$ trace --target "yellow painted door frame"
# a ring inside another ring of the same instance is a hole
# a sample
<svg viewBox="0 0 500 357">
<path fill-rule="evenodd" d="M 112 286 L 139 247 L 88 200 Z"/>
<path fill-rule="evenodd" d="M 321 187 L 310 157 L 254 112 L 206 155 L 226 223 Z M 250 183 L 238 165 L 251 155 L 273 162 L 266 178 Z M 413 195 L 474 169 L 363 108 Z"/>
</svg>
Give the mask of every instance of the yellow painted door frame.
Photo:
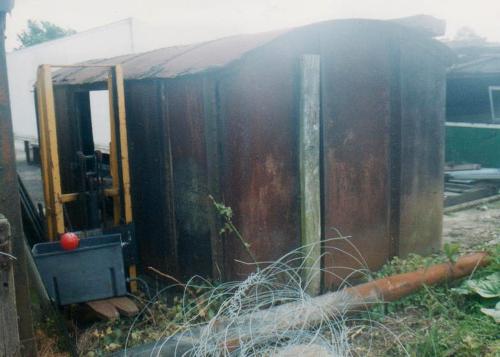
<svg viewBox="0 0 500 357">
<path fill-rule="evenodd" d="M 63 208 L 63 204 L 74 201 L 78 199 L 78 193 L 62 193 L 60 176 L 57 131 L 52 75 L 52 68 L 69 67 L 104 67 L 109 69 L 107 82 L 109 97 L 111 138 L 110 149 L 110 168 L 112 179 L 112 188 L 104 191 L 106 195 L 113 198 L 113 220 L 115 225 L 128 224 L 133 222 L 130 188 L 130 177 L 128 155 L 124 84 L 123 71 L 121 65 L 104 66 L 100 65 L 53 65 L 43 64 L 38 67 L 36 87 L 37 105 L 40 141 L 40 153 L 43 187 L 47 224 L 47 234 L 50 241 L 56 240 L 59 236 L 65 232 L 65 222 Z M 136 268 L 133 264 L 129 269 L 129 274 L 132 279 L 136 277 Z M 136 282 L 132 280 L 130 286 L 132 291 L 136 290 Z"/>
</svg>

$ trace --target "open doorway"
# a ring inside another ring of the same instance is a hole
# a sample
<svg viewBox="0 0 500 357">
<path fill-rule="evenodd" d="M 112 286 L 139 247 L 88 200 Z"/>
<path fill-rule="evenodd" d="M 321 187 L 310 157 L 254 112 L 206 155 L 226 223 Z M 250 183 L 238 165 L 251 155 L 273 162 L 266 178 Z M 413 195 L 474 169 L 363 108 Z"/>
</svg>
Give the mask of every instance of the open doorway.
<svg viewBox="0 0 500 357">
<path fill-rule="evenodd" d="M 89 98 L 92 133 L 95 150 L 98 150 L 109 153 L 109 145 L 111 140 L 110 135 L 110 121 L 109 98 L 108 90 L 97 90 L 89 92 Z"/>
</svg>

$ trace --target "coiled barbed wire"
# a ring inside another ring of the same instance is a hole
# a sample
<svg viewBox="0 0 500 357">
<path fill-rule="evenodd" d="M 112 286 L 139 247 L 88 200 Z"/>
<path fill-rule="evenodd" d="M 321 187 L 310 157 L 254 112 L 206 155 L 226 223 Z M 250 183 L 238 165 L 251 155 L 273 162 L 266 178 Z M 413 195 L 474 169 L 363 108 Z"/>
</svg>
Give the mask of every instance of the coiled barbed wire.
<svg viewBox="0 0 500 357">
<path fill-rule="evenodd" d="M 295 355 L 301 351 L 307 350 L 319 356 L 345 357 L 353 355 L 349 340 L 349 332 L 359 323 L 368 323 L 384 330 L 383 324 L 375 321 L 353 318 L 347 315 L 349 308 L 348 298 L 339 293 L 336 307 L 326 309 L 307 293 L 307 286 L 321 274 L 331 274 L 340 281 L 339 292 L 344 287 L 349 285 L 348 278 L 355 276 L 371 279 L 370 273 L 362 256 L 349 238 L 341 236 L 316 243 L 328 248 L 323 250 L 338 250 L 355 261 L 361 268 L 355 269 L 344 267 L 337 267 L 343 270 L 350 270 L 346 278 L 335 274 L 331 266 L 327 269 L 315 268 L 315 264 L 305 266 L 306 261 L 311 261 L 312 244 L 296 249 L 274 262 L 258 262 L 262 268 L 251 274 L 243 281 L 221 283 L 207 287 L 211 283 L 199 276 L 192 277 L 186 285 L 182 306 L 184 321 L 180 324 L 176 323 L 176 332 L 166 336 L 171 326 L 166 327 L 161 338 L 157 340 L 150 356 L 160 356 L 161 350 L 174 341 L 190 341 L 189 348 L 181 348 L 177 342 L 174 355 L 190 357 L 221 356 L 269 356 L 278 357 Z M 216 308 L 215 314 L 206 322 L 199 322 L 200 313 Z M 197 301 L 194 305 L 189 291 L 203 288 L 207 291 L 199 296 Z M 350 253 L 336 247 L 339 240 L 346 241 L 352 248 Z M 398 344 L 397 338 L 389 331 L 384 332 Z M 160 291 L 153 300 L 158 298 L 167 288 Z M 405 350 L 401 345 L 402 355 L 406 355 Z M 133 331 L 134 323 L 129 331 L 129 335 Z"/>
</svg>

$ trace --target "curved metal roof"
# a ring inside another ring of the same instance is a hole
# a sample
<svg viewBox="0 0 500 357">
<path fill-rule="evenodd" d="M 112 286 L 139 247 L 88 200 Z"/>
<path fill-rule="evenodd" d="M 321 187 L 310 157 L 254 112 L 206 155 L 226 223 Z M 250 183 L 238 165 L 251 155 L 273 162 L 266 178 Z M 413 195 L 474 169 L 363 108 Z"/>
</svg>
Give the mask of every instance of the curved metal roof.
<svg viewBox="0 0 500 357">
<path fill-rule="evenodd" d="M 246 53 L 267 43 L 290 30 L 281 30 L 265 33 L 234 36 L 197 44 L 163 48 L 138 54 L 126 55 L 105 59 L 100 59 L 83 62 L 83 64 L 97 64 L 101 65 L 112 64 L 122 64 L 124 73 L 125 79 L 171 78 L 222 67 L 239 58 Z M 99 67 L 82 67 L 80 68 L 64 68 L 55 72 L 53 78 L 54 84 L 79 84 L 99 82 L 106 80 L 107 76 L 107 70 Z"/>
<path fill-rule="evenodd" d="M 351 19 L 353 20 L 332 20 L 300 27 L 263 33 L 232 36 L 212 41 L 184 46 L 168 47 L 138 54 L 125 55 L 106 59 L 99 59 L 88 61 L 81 64 L 122 64 L 125 79 L 136 79 L 173 78 L 222 68 L 239 59 L 250 52 L 267 44 L 286 34 L 314 27 L 325 28 L 337 23 L 348 23 L 354 25 L 369 22 L 391 27 L 395 30 L 401 30 L 404 26 L 391 21 Z M 107 70 L 99 67 L 81 67 L 79 68 L 64 68 L 55 72 L 53 78 L 55 84 L 86 84 L 106 81 L 107 76 Z M 414 41 L 420 39 L 429 45 L 433 44 L 437 47 L 445 47 L 426 36 L 422 36 L 419 32 L 405 28 L 405 33 L 415 34 Z"/>
</svg>

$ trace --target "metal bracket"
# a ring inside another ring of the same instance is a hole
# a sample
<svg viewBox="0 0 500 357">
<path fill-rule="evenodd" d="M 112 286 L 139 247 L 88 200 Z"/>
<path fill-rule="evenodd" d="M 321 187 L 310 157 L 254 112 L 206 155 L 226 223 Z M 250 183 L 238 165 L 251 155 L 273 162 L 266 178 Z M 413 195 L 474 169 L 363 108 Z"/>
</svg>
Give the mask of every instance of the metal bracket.
<svg viewBox="0 0 500 357">
<path fill-rule="evenodd" d="M 135 232 L 135 226 L 132 222 L 131 224 L 116 226 L 108 228 L 103 230 L 103 233 L 108 234 L 114 234 L 118 233 L 121 235 L 123 252 L 124 258 L 124 263 L 126 267 L 137 264 L 137 246 Z"/>
<path fill-rule="evenodd" d="M 11 253 L 11 246 L 10 242 L 11 234 L 11 230 L 10 225 L 8 221 L 4 216 L 0 214 L 0 289 L 9 289 L 9 274 L 12 263 L 12 261 L 16 259 Z"/>
</svg>

